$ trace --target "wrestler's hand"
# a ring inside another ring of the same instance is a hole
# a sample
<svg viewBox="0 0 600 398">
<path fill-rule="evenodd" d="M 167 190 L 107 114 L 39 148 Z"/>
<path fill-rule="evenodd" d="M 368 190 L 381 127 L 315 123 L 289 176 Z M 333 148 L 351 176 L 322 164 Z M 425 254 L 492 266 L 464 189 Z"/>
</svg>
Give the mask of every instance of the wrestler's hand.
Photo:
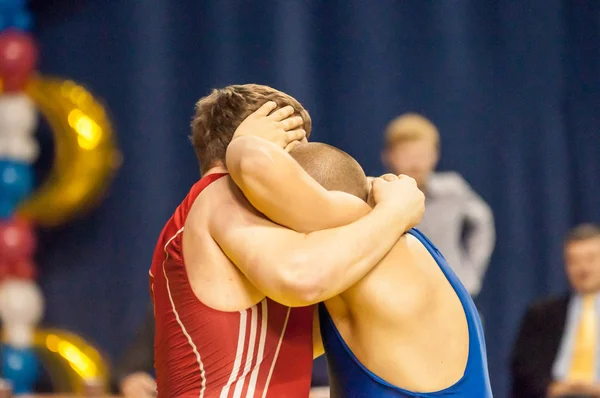
<svg viewBox="0 0 600 398">
<path fill-rule="evenodd" d="M 421 221 L 425 208 L 425 196 L 419 189 L 416 182 L 413 178 L 403 175 L 396 176 L 391 174 L 387 174 L 381 177 L 373 179 L 372 183 L 371 196 L 372 203 L 376 206 L 392 206 L 393 210 L 401 212 L 406 215 L 407 223 L 407 230 L 415 226 Z"/>
<path fill-rule="evenodd" d="M 144 372 L 138 372 L 129 375 L 122 379 L 120 386 L 121 394 L 127 398 L 152 398 L 156 397 L 156 383 L 152 376 Z"/>
<path fill-rule="evenodd" d="M 300 142 L 306 138 L 306 132 L 302 128 L 304 121 L 300 116 L 293 116 L 295 109 L 291 106 L 286 106 L 276 110 L 277 104 L 270 100 L 249 116 L 239 125 L 234 134 L 233 139 L 248 135 L 260 137 L 274 143 L 284 149 L 290 150 L 293 145 Z"/>
<path fill-rule="evenodd" d="M 368 197 L 367 202 L 371 207 L 375 207 L 375 201 L 373 195 L 373 183 L 377 178 L 378 177 L 373 177 L 367 176 L 367 180 L 369 185 L 369 193 Z M 387 173 L 378 178 L 381 178 L 388 182 L 399 179 L 396 175 Z"/>
</svg>

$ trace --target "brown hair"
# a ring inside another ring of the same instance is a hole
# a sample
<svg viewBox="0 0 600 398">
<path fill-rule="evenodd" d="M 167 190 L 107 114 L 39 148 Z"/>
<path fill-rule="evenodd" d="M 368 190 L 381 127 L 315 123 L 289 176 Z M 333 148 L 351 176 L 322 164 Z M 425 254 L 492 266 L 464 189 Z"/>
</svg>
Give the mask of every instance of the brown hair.
<svg viewBox="0 0 600 398">
<path fill-rule="evenodd" d="M 575 242 L 578 242 L 600 237 L 600 226 L 590 223 L 584 223 L 586 224 L 581 224 L 572 229 L 567 235 L 565 239 L 565 243 L 567 244 Z"/>
<path fill-rule="evenodd" d="M 427 139 L 433 141 L 438 149 L 440 140 L 438 129 L 432 122 L 420 114 L 414 113 L 407 113 L 392 120 L 388 125 L 385 132 L 385 144 L 387 148 L 405 142 L 422 140 Z"/>
<path fill-rule="evenodd" d="M 309 114 L 296 99 L 278 90 L 267 86 L 255 84 L 246 84 L 244 85 L 233 85 L 220 89 L 214 89 L 211 94 L 200 99 L 195 106 L 195 112 L 191 123 L 192 131 L 191 140 L 200 165 L 201 173 L 205 172 L 219 162 L 224 162 L 227 148 L 235 131 L 242 121 L 268 101 L 275 101 L 279 107 L 290 105 L 295 109 L 295 115 L 301 116 L 304 121 L 303 127 L 306 132 L 307 138 L 310 134 L 312 123 Z"/>
<path fill-rule="evenodd" d="M 369 184 L 366 176 L 360 164 L 351 156 L 345 152 L 329 145 L 321 143 L 309 143 L 295 146 L 290 154 L 310 176 L 326 189 L 330 191 L 340 191 L 348 193 L 367 201 L 369 193 Z"/>
</svg>

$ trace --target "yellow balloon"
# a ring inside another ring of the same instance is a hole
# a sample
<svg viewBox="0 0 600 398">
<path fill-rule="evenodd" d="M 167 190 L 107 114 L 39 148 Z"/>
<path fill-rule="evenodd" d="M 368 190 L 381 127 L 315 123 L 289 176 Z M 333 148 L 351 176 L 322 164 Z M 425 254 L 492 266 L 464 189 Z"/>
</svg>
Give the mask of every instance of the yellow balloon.
<svg viewBox="0 0 600 398">
<path fill-rule="evenodd" d="M 109 373 L 107 364 L 98 351 L 83 339 L 74 334 L 65 331 L 49 329 L 51 330 L 37 330 L 34 340 L 34 347 L 40 358 L 42 365 L 51 378 L 54 392 L 62 392 L 83 393 L 88 382 L 100 383 L 105 392 L 109 389 Z"/>
<path fill-rule="evenodd" d="M 53 168 L 48 178 L 32 195 L 24 201 L 19 210 L 21 215 L 44 226 L 56 226 L 81 213 L 100 201 L 121 162 L 121 155 L 116 146 L 114 134 L 109 119 L 103 106 L 85 88 L 68 80 L 38 76 L 31 79 L 25 91 L 34 102 L 51 127 L 54 136 L 55 148 L 55 156 Z"/>
</svg>

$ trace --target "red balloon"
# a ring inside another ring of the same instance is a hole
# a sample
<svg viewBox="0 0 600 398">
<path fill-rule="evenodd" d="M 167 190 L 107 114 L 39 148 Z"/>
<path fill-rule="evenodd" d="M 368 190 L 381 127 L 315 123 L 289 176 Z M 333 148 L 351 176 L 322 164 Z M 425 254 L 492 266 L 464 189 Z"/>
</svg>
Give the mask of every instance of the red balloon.
<svg viewBox="0 0 600 398">
<path fill-rule="evenodd" d="M 0 282 L 9 277 L 12 271 L 10 264 L 6 261 L 2 261 L 0 258 Z"/>
<path fill-rule="evenodd" d="M 26 260 L 21 260 L 12 264 L 10 271 L 10 276 L 15 278 L 31 280 L 37 276 L 37 270 L 35 266 L 32 261 Z"/>
<path fill-rule="evenodd" d="M 6 221 L 0 221 L 0 262 L 10 263 L 21 260 L 29 260 L 35 251 L 36 241 L 34 232 L 31 224 L 24 220 L 18 218 L 14 218 Z"/>
<path fill-rule="evenodd" d="M 19 90 L 24 87 L 32 71 L 35 69 L 38 57 L 38 50 L 34 40 L 30 34 L 14 29 L 8 29 L 0 34 L 0 77 L 3 81 L 3 90 L 6 92 Z"/>
<path fill-rule="evenodd" d="M 23 91 L 28 82 L 30 78 L 31 74 L 30 72 L 22 72 L 24 73 L 18 72 L 20 73 L 9 75 L 11 76 L 2 77 L 0 88 L 2 89 L 2 92 L 9 93 L 18 92 Z"/>
</svg>

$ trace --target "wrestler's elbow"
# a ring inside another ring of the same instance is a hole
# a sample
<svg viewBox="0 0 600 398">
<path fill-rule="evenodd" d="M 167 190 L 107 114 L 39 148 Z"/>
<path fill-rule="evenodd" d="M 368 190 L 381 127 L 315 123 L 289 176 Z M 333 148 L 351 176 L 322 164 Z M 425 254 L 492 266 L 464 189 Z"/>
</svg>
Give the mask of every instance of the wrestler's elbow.
<svg viewBox="0 0 600 398">
<path fill-rule="evenodd" d="M 229 168 L 231 163 L 238 177 L 243 179 L 252 178 L 252 179 L 261 178 L 266 175 L 265 171 L 271 168 L 273 160 L 268 151 L 265 147 L 254 145 L 250 142 L 243 146 L 245 147 L 240 149 L 236 156 L 227 165 Z"/>
<path fill-rule="evenodd" d="M 314 269 L 314 262 L 307 256 L 300 254 L 288 256 L 287 263 L 281 270 L 281 290 L 284 296 L 290 302 L 286 304 L 296 307 L 312 305 L 321 301 L 323 289 L 323 284 L 319 275 L 318 270 Z"/>
</svg>

